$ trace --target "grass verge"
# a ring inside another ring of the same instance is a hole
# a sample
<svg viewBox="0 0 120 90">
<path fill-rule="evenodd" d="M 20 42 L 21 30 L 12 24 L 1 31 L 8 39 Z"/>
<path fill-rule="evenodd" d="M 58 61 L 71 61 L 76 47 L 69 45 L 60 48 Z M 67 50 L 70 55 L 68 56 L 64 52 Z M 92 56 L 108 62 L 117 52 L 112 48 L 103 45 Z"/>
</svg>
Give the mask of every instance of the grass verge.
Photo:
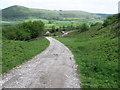
<svg viewBox="0 0 120 90">
<path fill-rule="evenodd" d="M 4 73 L 21 64 L 26 61 L 30 59 L 47 48 L 49 44 L 49 41 L 47 39 L 43 38 L 39 39 L 41 40 L 24 41 L 19 41 L 7 40 L 3 40 L 3 46 L 2 44 L 3 48 L 2 53 L 3 53 L 2 62 L 3 66 L 2 64 L 2 73 Z"/>
</svg>

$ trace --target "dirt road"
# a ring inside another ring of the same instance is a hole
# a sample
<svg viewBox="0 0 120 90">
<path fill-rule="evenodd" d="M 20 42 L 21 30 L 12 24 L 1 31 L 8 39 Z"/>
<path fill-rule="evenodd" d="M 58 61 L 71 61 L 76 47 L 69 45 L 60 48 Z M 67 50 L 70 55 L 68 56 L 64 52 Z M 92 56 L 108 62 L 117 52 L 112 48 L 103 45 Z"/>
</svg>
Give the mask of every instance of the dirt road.
<svg viewBox="0 0 120 90">
<path fill-rule="evenodd" d="M 71 52 L 68 48 L 58 41 L 57 40 L 50 37 L 47 37 L 47 38 L 50 42 L 50 46 L 44 51 L 40 54 L 35 57 L 31 60 L 12 70 L 8 73 L 4 75 L 3 74 L 3 79 L 1 82 L 2 86 L 6 88 L 69 88 L 80 88 L 80 84 L 77 73 L 77 69 L 74 58 Z"/>
</svg>

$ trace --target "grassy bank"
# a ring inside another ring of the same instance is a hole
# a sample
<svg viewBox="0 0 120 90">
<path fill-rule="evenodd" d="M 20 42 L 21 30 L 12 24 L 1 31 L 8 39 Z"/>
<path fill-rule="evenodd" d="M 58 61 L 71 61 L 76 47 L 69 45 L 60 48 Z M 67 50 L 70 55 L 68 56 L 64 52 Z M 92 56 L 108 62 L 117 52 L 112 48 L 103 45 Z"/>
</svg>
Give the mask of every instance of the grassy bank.
<svg viewBox="0 0 120 90">
<path fill-rule="evenodd" d="M 19 41 L 7 40 L 3 40 L 3 48 L 2 52 L 3 50 L 2 54 L 3 52 L 3 57 L 2 61 L 3 65 L 2 66 L 2 71 L 3 69 L 2 73 L 6 72 L 11 69 L 17 66 L 30 59 L 36 55 L 41 52 L 48 47 L 49 43 L 49 41 L 44 38 L 43 38 L 39 40 L 25 41 Z"/>
<path fill-rule="evenodd" d="M 115 16 L 111 16 L 106 19 L 103 25 L 101 24 L 92 25 L 88 31 L 84 30 L 85 31 L 76 31 L 64 37 L 58 38 L 57 39 L 61 41 L 63 43 L 70 48 L 73 53 L 75 57 L 76 63 L 78 64 L 78 68 L 80 77 L 80 81 L 82 82 L 82 88 L 118 88 L 118 72 L 119 74 L 118 65 L 118 36 L 120 31 L 119 24 L 120 24 L 118 16 L 117 15 Z"/>
<path fill-rule="evenodd" d="M 118 81 L 118 58 L 117 49 L 118 51 L 117 44 L 118 40 L 117 38 L 110 40 L 112 39 L 97 38 L 90 39 L 88 38 L 86 39 L 78 37 L 73 38 L 67 37 L 63 37 L 65 38 L 56 38 L 70 48 L 73 53 L 75 57 L 76 62 L 78 65 L 79 72 L 80 78 L 81 83 L 82 81 L 82 88 L 116 88 L 118 84 L 117 79 Z"/>
<path fill-rule="evenodd" d="M 120 83 L 119 81 L 118 74 L 119 76 L 118 61 L 118 52 L 119 54 L 118 48 L 119 44 L 118 43 L 118 39 L 120 32 L 120 24 L 119 20 L 120 18 L 120 14 L 117 15 L 109 16 L 104 22 L 103 24 L 95 24 L 91 26 L 88 30 L 84 27 L 85 28 L 82 28 L 87 30 L 82 30 L 76 31 L 64 37 L 58 38 L 57 39 L 61 41 L 63 43 L 70 48 L 74 55 L 75 56 L 76 64 L 78 64 L 78 69 L 80 77 L 80 81 L 82 82 L 82 88 L 120 88 L 120 87 L 118 84 Z"/>
<path fill-rule="evenodd" d="M 85 88 L 114 88 L 119 87 L 116 85 L 118 85 L 117 81 L 118 77 L 118 53 L 117 55 L 118 49 L 118 39 L 116 38 L 112 39 L 100 37 L 90 38 L 84 38 L 85 34 L 87 34 L 87 33 L 78 34 L 78 36 L 76 32 L 76 35 L 77 36 L 71 37 L 66 37 L 56 38 L 70 48 L 74 55 L 76 60 L 76 62 L 78 65 L 79 72 L 81 83 L 82 81 L 82 87 Z M 74 36 L 75 34 L 75 33 L 73 34 Z M 87 36 L 89 35 L 85 35 Z"/>
</svg>

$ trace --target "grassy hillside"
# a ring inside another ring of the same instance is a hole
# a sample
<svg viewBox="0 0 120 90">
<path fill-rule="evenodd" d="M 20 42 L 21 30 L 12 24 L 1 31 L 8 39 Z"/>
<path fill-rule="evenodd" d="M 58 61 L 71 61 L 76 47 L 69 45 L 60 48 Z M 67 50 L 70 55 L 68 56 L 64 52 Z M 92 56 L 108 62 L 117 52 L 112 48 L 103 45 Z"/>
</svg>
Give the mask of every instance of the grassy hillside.
<svg viewBox="0 0 120 90">
<path fill-rule="evenodd" d="M 105 21 L 105 22 L 108 21 L 112 23 L 108 23 L 105 27 L 101 24 L 92 25 L 90 29 L 87 31 L 82 32 L 80 31 L 76 31 L 73 33 L 71 33 L 65 37 L 57 38 L 59 40 L 71 49 L 75 57 L 76 61 L 76 62 L 78 65 L 78 71 L 80 76 L 80 80 L 82 83 L 82 88 L 120 88 L 118 85 L 119 82 L 118 77 L 119 70 L 118 69 L 118 35 L 120 30 L 119 26 L 120 24 L 118 15 L 113 15 L 115 16 L 108 17 Z"/>
<path fill-rule="evenodd" d="M 4 18 L 9 19 L 10 18 L 11 19 L 16 18 L 14 17 L 21 18 L 28 18 L 29 13 L 31 12 L 29 8 L 18 6 L 11 6 L 13 7 L 9 7 L 7 8 L 2 10 L 3 20 Z"/>
<path fill-rule="evenodd" d="M 102 22 L 103 18 L 107 18 L 105 16 L 92 13 L 82 11 L 72 10 L 64 10 L 66 11 L 60 10 L 54 10 L 38 9 L 29 8 L 21 6 L 14 5 L 16 6 L 7 7 L 9 8 L 2 9 L 2 18 L 3 16 L 2 21 L 3 19 L 2 24 L 4 26 L 15 25 L 20 23 L 25 22 L 29 20 L 41 20 L 46 24 L 44 25 L 49 27 L 54 26 L 61 26 L 76 25 L 86 22 L 90 23 L 93 22 Z M 49 23 L 50 20 L 52 20 L 52 23 Z"/>
<path fill-rule="evenodd" d="M 80 20 L 84 19 L 82 20 L 86 19 L 88 20 L 88 19 L 90 20 L 101 19 L 101 16 L 96 14 L 86 12 L 82 11 L 66 11 L 58 10 L 60 11 L 56 10 L 52 10 L 38 9 L 29 8 L 21 6 L 20 6 L 14 5 L 16 6 L 13 6 L 6 8 L 2 10 L 3 18 L 3 20 L 11 20 L 15 19 L 13 20 L 28 19 L 48 19 L 63 20 L 70 20 L 74 18 L 76 20 Z"/>
</svg>

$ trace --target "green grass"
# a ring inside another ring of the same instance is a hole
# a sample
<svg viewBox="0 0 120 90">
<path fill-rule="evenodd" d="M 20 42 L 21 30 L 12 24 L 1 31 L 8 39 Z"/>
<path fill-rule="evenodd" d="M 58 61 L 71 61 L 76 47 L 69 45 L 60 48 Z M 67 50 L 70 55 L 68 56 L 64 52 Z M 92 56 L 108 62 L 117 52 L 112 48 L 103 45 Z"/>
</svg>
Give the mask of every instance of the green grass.
<svg viewBox="0 0 120 90">
<path fill-rule="evenodd" d="M 44 38 L 43 38 L 39 40 L 25 41 L 17 41 L 7 40 L 3 40 L 3 50 L 2 54 L 3 52 L 3 57 L 2 61 L 3 65 L 2 66 L 2 71 L 3 69 L 2 73 L 4 73 L 19 65 L 28 60 L 29 60 L 36 55 L 41 52 L 48 47 L 49 43 L 49 41 Z"/>
<path fill-rule="evenodd" d="M 44 23 L 46 27 L 52 27 L 53 26 L 57 27 L 64 26 L 68 26 L 72 25 L 73 26 L 77 26 L 83 23 L 88 23 L 90 26 L 90 24 L 94 24 L 94 23 L 98 22 L 102 23 L 104 21 L 100 20 L 90 20 L 92 21 L 86 20 L 81 20 L 77 21 L 73 19 L 75 18 L 71 18 L 71 21 L 65 21 L 55 20 L 51 20 L 54 21 L 50 24 L 49 25 L 49 20 L 44 19 L 40 19 L 30 18 L 32 19 L 28 18 L 30 19 L 26 19 L 19 21 L 20 20 L 16 21 L 18 20 L 14 21 L 10 20 L 6 21 L 3 21 L 1 22 L 3 26 L 6 26 L 19 24 L 25 22 L 32 21 L 36 21 L 40 20 Z"/>
<path fill-rule="evenodd" d="M 93 22 L 93 24 L 97 22 L 103 23 L 101 22 L 104 22 L 100 20 L 86 21 L 74 21 L 76 20 L 70 21 L 64 21 L 54 20 L 52 24 L 49 24 L 45 23 L 47 27 L 48 26 L 57 26 L 55 27 L 64 26 L 68 26 L 72 25 L 73 26 L 77 26 L 83 23 L 85 23 L 92 24 Z M 43 21 L 44 21 L 44 20 L 43 19 Z"/>
<path fill-rule="evenodd" d="M 1 21 L 2 25 L 14 25 L 24 22 L 22 21 L 2 21 L 2 23 Z"/>
<path fill-rule="evenodd" d="M 74 32 L 68 35 L 68 36 L 69 37 L 62 37 L 56 38 L 63 43 L 69 48 L 70 48 L 73 53 L 75 57 L 76 62 L 78 65 L 78 71 L 80 76 L 80 80 L 82 83 L 82 88 L 117 88 L 118 86 L 118 38 L 110 39 L 112 38 L 106 37 L 105 38 L 105 34 L 100 35 L 96 36 L 94 36 L 95 32 L 98 32 L 92 28 L 94 30 L 91 30 L 87 32 L 85 32 L 78 34 L 78 32 Z M 70 35 L 71 35 L 70 38 L 69 35 Z"/>
</svg>

